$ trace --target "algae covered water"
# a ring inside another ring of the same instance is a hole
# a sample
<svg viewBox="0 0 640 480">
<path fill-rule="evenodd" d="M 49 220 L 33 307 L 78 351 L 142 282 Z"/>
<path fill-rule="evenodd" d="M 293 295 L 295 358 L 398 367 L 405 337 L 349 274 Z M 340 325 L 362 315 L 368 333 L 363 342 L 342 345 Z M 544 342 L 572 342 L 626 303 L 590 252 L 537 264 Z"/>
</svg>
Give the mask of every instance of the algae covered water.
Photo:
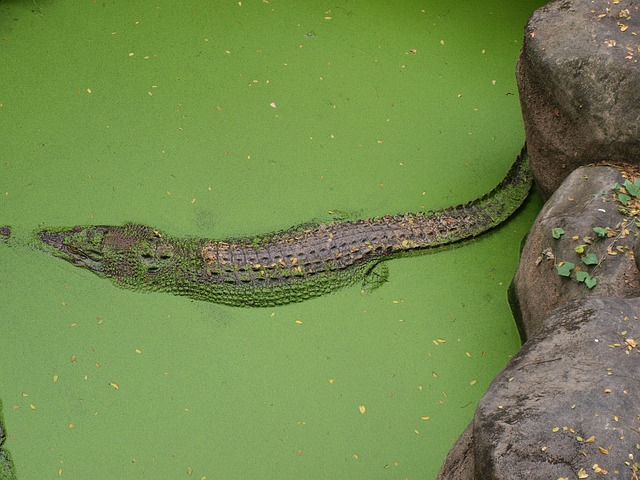
<svg viewBox="0 0 640 480">
<path fill-rule="evenodd" d="M 502 228 L 448 252 L 392 260 L 388 283 L 363 295 L 357 286 L 303 303 L 271 308 L 239 309 L 167 295 L 130 292 L 30 247 L 32 232 L 39 227 L 140 222 L 178 236 L 222 238 L 260 234 L 301 224 L 433 209 L 471 200 L 497 185 L 519 152 L 524 138 L 513 71 L 527 16 L 543 2 L 331 2 L 245 1 L 215 2 L 59 2 L 32 0 L 0 3 L 0 53 L 4 67 L 0 83 L 1 152 L 0 165 L 0 225 L 13 225 L 12 241 L 0 246 L 1 343 L 0 388 L 7 436 L 4 445 L 11 453 L 19 478 L 285 478 L 433 478 L 451 444 L 472 418 L 474 407 L 495 374 L 520 346 L 505 292 L 517 264 L 519 245 L 539 206 L 535 198 Z"/>
</svg>

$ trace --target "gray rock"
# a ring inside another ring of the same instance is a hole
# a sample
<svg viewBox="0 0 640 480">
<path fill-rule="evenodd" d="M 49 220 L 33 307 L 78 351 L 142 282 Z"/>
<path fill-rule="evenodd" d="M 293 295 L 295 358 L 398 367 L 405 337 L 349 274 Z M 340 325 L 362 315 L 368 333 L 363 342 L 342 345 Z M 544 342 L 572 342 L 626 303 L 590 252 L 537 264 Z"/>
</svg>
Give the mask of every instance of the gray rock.
<svg viewBox="0 0 640 480">
<path fill-rule="evenodd" d="M 524 432 L 538 443 L 523 443 L 520 438 L 509 436 L 526 417 L 519 416 L 539 403 L 541 411 L 553 412 L 561 427 L 577 429 L 554 409 L 553 405 L 578 404 L 575 397 L 583 396 L 585 402 L 591 394 L 583 385 L 601 382 L 602 368 L 589 368 L 610 360 L 609 367 L 619 366 L 621 362 L 593 354 L 594 347 L 602 350 L 600 342 L 582 341 L 576 331 L 589 325 L 585 335 L 606 339 L 614 332 L 621 334 L 606 344 L 609 352 L 623 347 L 626 339 L 640 343 L 640 336 L 634 338 L 623 315 L 621 327 L 616 330 L 614 319 L 619 312 L 633 308 L 639 316 L 640 299 L 617 301 L 614 297 L 640 297 L 640 285 L 637 265 L 632 252 L 638 236 L 635 218 L 621 213 L 612 185 L 623 182 L 620 169 L 607 166 L 579 168 L 570 175 L 542 209 L 525 242 L 519 267 L 510 290 L 510 295 L 515 316 L 519 318 L 523 338 L 531 338 L 497 378 L 478 408 L 472 429 L 468 428 L 450 452 L 440 471 L 438 480 L 466 480 L 492 478 L 520 478 L 511 475 L 519 469 L 531 475 L 546 462 L 561 464 L 567 458 L 545 456 L 554 433 L 544 422 L 536 429 L 539 418 L 527 424 Z M 573 262 L 598 280 L 596 286 L 591 289 L 576 280 L 575 271 L 568 277 L 559 276 L 555 266 L 562 260 Z M 515 418 L 496 420 L 496 415 L 505 413 L 482 407 L 490 396 L 496 396 L 496 386 L 501 384 L 498 405 L 508 405 Z M 584 244 L 585 253 L 594 253 L 600 262 L 598 266 L 585 266 L 575 248 Z M 509 457 L 509 474 L 491 473 L 495 458 Z M 617 381 L 629 392 L 640 386 L 640 376 L 630 382 L 629 377 L 617 377 Z M 544 474 L 526 478 L 575 478 L 556 470 L 541 470 Z M 593 227 L 610 228 L 604 238 L 599 238 Z M 566 449 L 576 455 L 575 445 L 563 437 Z M 584 312 L 601 319 L 594 323 L 580 323 L 588 317 Z M 500 435 L 487 433 L 495 421 L 500 429 Z M 557 239 L 552 234 L 553 228 L 562 228 L 565 233 Z M 632 357 L 640 362 L 640 352 L 629 351 Z M 598 424 L 591 424 L 593 435 L 600 432 Z M 628 209 L 632 214 L 637 204 L 631 203 Z M 608 345 L 617 343 L 621 345 L 612 349 Z M 597 403 L 589 399 L 590 408 Z M 584 362 L 579 368 L 575 361 Z"/>
<path fill-rule="evenodd" d="M 573 302 L 559 308 L 535 337 L 528 341 L 499 376 L 493 382 L 477 408 L 473 425 L 475 464 L 475 479 L 540 479 L 577 478 L 582 470 L 593 479 L 600 468 L 608 472 L 604 479 L 631 479 L 633 466 L 640 458 L 638 443 L 640 436 L 640 354 L 640 299 L 626 300 L 596 297 Z"/>
<path fill-rule="evenodd" d="M 475 466 L 473 444 L 474 439 L 473 434 L 473 424 L 470 424 L 463 432 L 458 439 L 456 443 L 449 452 L 438 474 L 436 480 L 473 480 L 474 470 Z"/>
<path fill-rule="evenodd" d="M 519 266 L 510 289 L 510 300 L 522 337 L 526 339 L 542 328 L 551 312 L 560 305 L 569 301 L 596 295 L 629 298 L 640 296 L 640 281 L 633 253 L 633 248 L 639 231 L 634 219 L 619 212 L 619 204 L 615 198 L 611 187 L 617 182 L 622 184 L 624 180 L 617 168 L 604 166 L 580 167 L 572 173 L 544 206 L 529 233 L 522 252 Z M 597 280 L 596 286 L 590 289 L 583 283 L 577 281 L 575 270 L 569 278 L 557 274 L 556 266 L 561 262 L 571 262 Z M 584 245 L 585 253 L 593 253 L 601 263 L 597 265 L 586 265 L 582 259 L 586 257 L 575 252 L 576 247 Z M 608 228 L 606 237 L 600 238 L 593 227 Z M 561 227 L 565 232 L 558 240 L 553 237 L 552 230 Z"/>
<path fill-rule="evenodd" d="M 548 199 L 568 174 L 578 166 L 601 161 L 640 161 L 640 53 L 640 7 L 632 0 L 559 0 L 550 3 L 535 12 L 527 24 L 523 46 L 517 68 L 517 76 L 528 147 L 534 177 L 544 198 Z"/>
</svg>

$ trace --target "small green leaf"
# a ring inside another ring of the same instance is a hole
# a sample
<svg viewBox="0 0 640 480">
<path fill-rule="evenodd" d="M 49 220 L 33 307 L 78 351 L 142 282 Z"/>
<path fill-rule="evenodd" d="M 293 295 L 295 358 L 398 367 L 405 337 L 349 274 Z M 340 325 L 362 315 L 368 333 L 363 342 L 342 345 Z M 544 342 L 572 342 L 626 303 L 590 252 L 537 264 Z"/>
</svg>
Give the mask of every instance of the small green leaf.
<svg viewBox="0 0 640 480">
<path fill-rule="evenodd" d="M 583 271 L 580 271 L 576 272 L 576 280 L 579 282 L 583 282 L 587 279 L 589 278 L 589 274 L 587 272 Z"/>
<path fill-rule="evenodd" d="M 595 253 L 589 253 L 582 258 L 582 262 L 587 265 L 596 265 L 600 262 L 599 261 Z"/>
<path fill-rule="evenodd" d="M 574 264 L 570 262 L 561 262 L 557 264 L 556 265 L 556 269 L 558 274 L 562 276 L 568 277 L 571 275 L 571 271 L 575 268 L 575 264 Z"/>
<path fill-rule="evenodd" d="M 624 185 L 628 193 L 632 196 L 637 198 L 640 194 L 640 186 L 637 182 L 633 183 L 627 179 L 626 181 L 625 179 Z"/>
<path fill-rule="evenodd" d="M 576 246 L 574 249 L 575 252 L 579 254 L 583 254 L 587 245 L 583 244 Z"/>
<path fill-rule="evenodd" d="M 564 235 L 565 232 L 563 228 L 557 227 L 559 228 L 556 228 L 552 229 L 552 234 L 553 238 L 558 239 L 563 235 Z"/>
<path fill-rule="evenodd" d="M 605 228 L 599 227 L 594 227 L 593 230 L 598 236 L 599 237 L 603 238 L 607 236 L 607 231 Z"/>
<path fill-rule="evenodd" d="M 623 193 L 618 193 L 618 200 L 620 203 L 627 204 L 631 199 L 632 198 L 628 195 Z"/>
<path fill-rule="evenodd" d="M 618 190 L 621 188 L 621 185 L 617 182 L 612 185 L 612 189 L 617 191 Z"/>
<path fill-rule="evenodd" d="M 592 289 L 597 283 L 597 279 L 595 278 L 591 278 L 587 272 L 582 271 L 578 271 L 577 273 L 576 271 L 576 280 L 579 282 L 584 282 L 585 285 L 590 289 Z"/>
</svg>

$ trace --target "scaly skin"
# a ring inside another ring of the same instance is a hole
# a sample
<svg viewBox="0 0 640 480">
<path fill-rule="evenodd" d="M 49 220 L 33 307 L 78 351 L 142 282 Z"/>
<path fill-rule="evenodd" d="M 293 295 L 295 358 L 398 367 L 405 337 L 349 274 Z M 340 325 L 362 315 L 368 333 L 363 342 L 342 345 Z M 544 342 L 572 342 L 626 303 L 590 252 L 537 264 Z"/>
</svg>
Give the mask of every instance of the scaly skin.
<svg viewBox="0 0 640 480">
<path fill-rule="evenodd" d="M 4 424 L 2 414 L 2 403 L 0 400 L 0 480 L 16 480 L 16 475 L 14 466 L 8 451 L 4 449 L 4 444 L 6 437 L 4 428 Z"/>
<path fill-rule="evenodd" d="M 120 286 L 147 291 L 164 291 L 197 299 L 236 306 L 264 307 L 295 302 L 318 296 L 375 276 L 374 269 L 381 261 L 413 251 L 433 249 L 478 236 L 506 220 L 526 200 L 531 184 L 531 177 L 525 148 L 521 153 L 505 178 L 492 191 L 469 203 L 430 212 L 389 216 L 355 221 L 334 222 L 307 228 L 301 227 L 257 237 L 222 241 L 193 238 L 173 238 L 150 227 L 131 223 L 120 226 L 82 226 L 41 230 L 38 235 L 49 251 L 75 265 L 112 279 Z"/>
</svg>

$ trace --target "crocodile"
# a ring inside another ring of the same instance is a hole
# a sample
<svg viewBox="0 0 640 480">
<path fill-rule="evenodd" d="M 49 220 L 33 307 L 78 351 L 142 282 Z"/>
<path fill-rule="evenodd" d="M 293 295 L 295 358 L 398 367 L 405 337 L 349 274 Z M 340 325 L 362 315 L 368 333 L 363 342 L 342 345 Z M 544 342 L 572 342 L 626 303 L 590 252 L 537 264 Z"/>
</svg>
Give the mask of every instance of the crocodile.
<svg viewBox="0 0 640 480">
<path fill-rule="evenodd" d="M 372 289 L 387 278 L 384 260 L 409 253 L 433 250 L 475 237 L 500 224 L 519 208 L 528 195 L 532 180 L 525 146 L 506 176 L 493 190 L 467 203 L 432 211 L 391 215 L 373 218 L 302 226 L 249 238 L 214 240 L 203 238 L 175 238 L 149 226 L 133 223 L 116 226 L 95 225 L 43 229 L 37 232 L 41 248 L 77 266 L 111 279 L 119 286 L 144 291 L 161 291 L 231 306 L 266 307 L 307 300 L 359 282 Z"/>
<path fill-rule="evenodd" d="M 0 400 L 0 480 L 15 480 L 16 478 L 15 468 L 10 455 L 8 451 L 5 449 L 4 444 L 6 437 L 2 413 L 2 403 Z"/>
</svg>

